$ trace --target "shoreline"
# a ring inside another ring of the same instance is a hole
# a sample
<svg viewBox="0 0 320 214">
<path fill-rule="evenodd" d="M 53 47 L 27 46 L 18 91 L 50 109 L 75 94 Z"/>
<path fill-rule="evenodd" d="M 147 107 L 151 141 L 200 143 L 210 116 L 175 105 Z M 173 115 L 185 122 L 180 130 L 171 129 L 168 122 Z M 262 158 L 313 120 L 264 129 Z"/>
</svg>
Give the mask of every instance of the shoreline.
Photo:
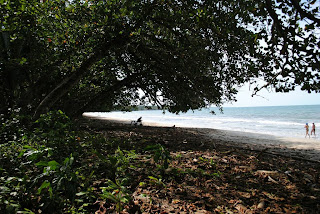
<svg viewBox="0 0 320 214">
<path fill-rule="evenodd" d="M 158 126 L 154 123 L 143 123 L 143 126 L 137 125 L 130 125 L 131 121 L 112 118 L 102 118 L 82 117 L 77 121 L 80 129 L 91 134 L 95 134 L 104 140 L 97 143 L 100 152 L 108 152 L 108 142 L 115 148 L 136 152 L 139 156 L 137 164 L 138 168 L 133 168 L 138 186 L 134 189 L 132 194 L 136 204 L 140 205 L 145 210 L 151 206 L 152 212 L 182 213 L 181 206 L 187 207 L 186 212 L 190 211 L 191 204 L 195 213 L 217 212 L 222 213 L 229 211 L 236 213 L 242 211 L 248 213 L 254 212 L 273 213 L 312 213 L 319 208 L 319 162 L 319 151 L 312 155 L 309 150 L 285 148 L 277 143 L 281 142 L 277 139 L 259 135 L 250 135 L 243 133 L 204 128 L 185 128 L 169 126 Z M 158 162 L 151 158 L 153 152 L 146 151 L 147 147 L 159 145 L 169 159 L 168 168 L 159 170 L 164 162 Z M 162 182 L 160 187 L 150 182 L 150 175 Z M 140 196 L 147 193 L 150 200 Z"/>
<path fill-rule="evenodd" d="M 287 138 L 264 134 L 259 134 L 247 132 L 243 132 L 226 130 L 206 128 L 175 127 L 184 130 L 190 130 L 194 132 L 200 139 L 204 140 L 208 143 L 218 144 L 252 150 L 269 151 L 267 152 L 277 154 L 318 162 L 320 162 L 320 141 L 318 137 L 316 139 L 312 138 Z M 83 115 L 83 119 L 84 118 L 92 120 L 102 121 L 108 124 L 116 124 L 124 126 L 135 127 L 130 125 L 132 121 L 122 119 L 106 117 L 96 117 Z M 165 125 L 152 122 L 146 122 L 142 121 L 143 127 L 166 128 L 172 128 L 172 126 Z"/>
</svg>

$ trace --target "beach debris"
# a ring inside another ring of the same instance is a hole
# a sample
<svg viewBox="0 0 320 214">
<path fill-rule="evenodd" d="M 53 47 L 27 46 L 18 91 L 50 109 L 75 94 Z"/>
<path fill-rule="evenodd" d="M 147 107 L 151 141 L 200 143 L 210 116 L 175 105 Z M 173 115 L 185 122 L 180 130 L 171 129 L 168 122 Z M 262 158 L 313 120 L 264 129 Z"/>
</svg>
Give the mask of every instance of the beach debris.
<svg viewBox="0 0 320 214">
<path fill-rule="evenodd" d="M 268 181 L 272 181 L 270 182 L 277 184 L 279 183 L 271 177 L 269 176 L 268 176 Z"/>
<path fill-rule="evenodd" d="M 264 200 L 262 201 L 257 205 L 257 209 L 263 209 L 265 205 L 265 201 Z"/>
<path fill-rule="evenodd" d="M 226 159 L 229 157 L 224 156 L 221 160 L 221 162 L 227 163 L 230 162 Z"/>
<path fill-rule="evenodd" d="M 309 182 L 310 184 L 313 180 L 313 177 L 309 174 L 308 173 L 304 173 L 304 177 L 303 177 L 305 181 Z"/>
<path fill-rule="evenodd" d="M 262 175 L 269 176 L 277 176 L 278 178 L 279 174 L 278 171 L 274 171 L 264 170 L 258 170 L 254 173 L 257 175 L 262 176 L 260 175 L 264 176 Z"/>
<path fill-rule="evenodd" d="M 215 155 L 211 158 L 214 160 L 220 159 L 220 157 L 216 155 Z"/>
<path fill-rule="evenodd" d="M 239 169 L 243 169 L 248 170 L 252 168 L 248 166 L 247 166 L 239 166 Z"/>
<path fill-rule="evenodd" d="M 287 175 L 287 176 L 289 180 L 289 181 L 293 182 L 294 181 L 294 177 L 290 174 L 293 172 L 289 171 L 285 171 L 285 175 Z"/>
<path fill-rule="evenodd" d="M 95 213 L 96 214 L 106 214 L 107 210 L 104 206 L 106 202 L 104 201 L 97 201 L 93 204 L 99 204 L 100 207 L 99 208 Z"/>
<path fill-rule="evenodd" d="M 240 214 L 252 214 L 252 211 L 251 210 L 246 208 L 245 206 L 241 204 L 237 204 L 235 207 L 238 211 Z"/>
</svg>

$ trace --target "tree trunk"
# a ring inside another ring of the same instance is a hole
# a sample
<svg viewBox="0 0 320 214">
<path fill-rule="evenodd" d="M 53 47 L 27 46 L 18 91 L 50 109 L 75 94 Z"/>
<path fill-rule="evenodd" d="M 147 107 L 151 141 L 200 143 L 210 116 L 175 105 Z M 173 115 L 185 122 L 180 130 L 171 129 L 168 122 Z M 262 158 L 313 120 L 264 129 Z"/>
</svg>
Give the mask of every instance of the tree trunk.
<svg viewBox="0 0 320 214">
<path fill-rule="evenodd" d="M 90 69 L 92 65 L 103 58 L 103 56 L 100 51 L 93 53 L 88 59 L 84 61 L 80 67 L 68 77 L 65 79 L 55 88 L 43 99 L 36 109 L 34 115 L 33 114 L 33 119 L 37 119 L 43 113 L 47 112 L 51 106 L 55 103 L 64 95 L 70 90 L 71 90 L 74 85 L 78 83 L 84 74 Z"/>
<path fill-rule="evenodd" d="M 127 35 L 121 35 L 97 46 L 97 50 L 92 53 L 82 64 L 79 68 L 68 77 L 64 80 L 45 97 L 38 106 L 34 112 L 33 119 L 39 118 L 41 114 L 45 113 L 63 96 L 75 86 L 81 79 L 86 72 L 97 62 L 104 58 L 107 51 L 111 49 L 111 47 L 121 48 L 124 45 L 130 42 L 130 40 Z"/>
</svg>

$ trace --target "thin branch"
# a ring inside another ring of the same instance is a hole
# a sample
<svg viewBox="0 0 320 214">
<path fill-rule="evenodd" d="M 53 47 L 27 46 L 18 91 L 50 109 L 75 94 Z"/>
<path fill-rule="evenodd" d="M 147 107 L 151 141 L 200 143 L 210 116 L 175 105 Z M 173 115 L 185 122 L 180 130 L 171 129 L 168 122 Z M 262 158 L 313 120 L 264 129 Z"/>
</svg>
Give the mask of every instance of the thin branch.
<svg viewBox="0 0 320 214">
<path fill-rule="evenodd" d="M 299 4 L 300 3 L 296 0 L 291 0 L 292 5 L 295 7 L 295 8 L 300 14 L 302 18 L 307 18 L 317 23 L 318 26 L 320 26 L 320 19 L 317 18 L 312 14 L 307 11 L 304 10 L 304 8 L 303 10 Z"/>
<path fill-rule="evenodd" d="M 278 15 L 277 14 L 274 10 L 272 6 L 272 1 L 270 0 L 265 0 L 266 6 L 266 8 L 269 14 L 273 20 L 276 28 L 277 28 L 277 33 L 284 39 L 284 43 L 283 45 L 293 44 L 297 49 L 297 50 L 305 52 L 311 56 L 312 56 L 316 63 L 320 64 L 320 63 L 317 57 L 318 57 L 318 54 L 313 52 L 313 49 L 309 49 L 308 51 L 307 47 L 299 46 L 300 45 L 295 45 L 295 41 L 292 41 L 288 36 L 288 29 L 282 25 L 281 21 L 278 19 Z"/>
</svg>

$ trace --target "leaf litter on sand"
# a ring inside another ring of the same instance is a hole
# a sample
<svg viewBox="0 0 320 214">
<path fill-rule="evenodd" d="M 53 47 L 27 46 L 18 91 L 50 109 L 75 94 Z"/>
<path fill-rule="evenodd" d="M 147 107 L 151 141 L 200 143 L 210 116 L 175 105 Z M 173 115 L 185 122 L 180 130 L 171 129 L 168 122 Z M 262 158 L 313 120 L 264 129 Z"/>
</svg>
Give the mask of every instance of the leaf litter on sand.
<svg viewBox="0 0 320 214">
<path fill-rule="evenodd" d="M 222 142 L 211 142 L 195 129 L 187 129 L 177 128 L 173 131 L 166 128 L 156 127 L 133 127 L 122 125 L 110 125 L 103 127 L 92 127 L 100 130 L 105 137 L 113 140 L 115 136 L 127 142 L 128 133 L 131 133 L 130 143 L 126 147 L 133 147 L 141 156 L 139 166 L 142 170 L 136 170 L 136 184 L 143 182 L 143 186 L 134 187 L 132 197 L 143 213 L 268 213 L 316 213 L 320 211 L 320 197 L 319 164 L 305 161 L 294 160 L 289 157 L 271 155 L 261 152 L 232 147 Z M 168 169 L 160 173 L 156 164 L 146 161 L 143 151 L 144 147 L 152 144 L 160 144 L 170 151 L 171 160 Z M 159 179 L 164 185 L 158 186 L 149 182 L 149 175 Z"/>
</svg>

